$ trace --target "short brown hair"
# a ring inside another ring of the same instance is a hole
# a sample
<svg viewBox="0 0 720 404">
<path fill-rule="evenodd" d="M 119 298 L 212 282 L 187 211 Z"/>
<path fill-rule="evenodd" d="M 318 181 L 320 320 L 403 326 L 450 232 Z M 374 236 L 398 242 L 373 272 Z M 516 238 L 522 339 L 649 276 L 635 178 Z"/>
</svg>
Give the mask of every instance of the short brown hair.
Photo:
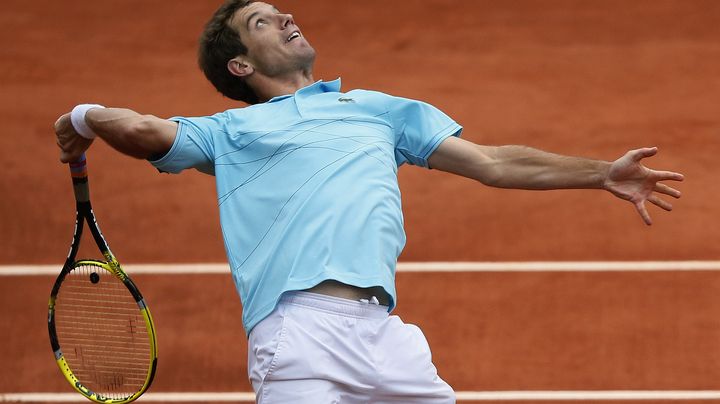
<svg viewBox="0 0 720 404">
<path fill-rule="evenodd" d="M 231 74 L 227 67 L 227 62 L 239 55 L 246 55 L 248 50 L 241 40 L 239 32 L 230 25 L 230 20 L 238 10 L 249 5 L 254 0 L 228 0 L 218 8 L 206 25 L 199 41 L 198 62 L 206 77 L 220 93 L 229 98 L 245 102 L 249 104 L 255 104 L 259 102 L 258 97 L 250 86 L 241 78 Z"/>
</svg>

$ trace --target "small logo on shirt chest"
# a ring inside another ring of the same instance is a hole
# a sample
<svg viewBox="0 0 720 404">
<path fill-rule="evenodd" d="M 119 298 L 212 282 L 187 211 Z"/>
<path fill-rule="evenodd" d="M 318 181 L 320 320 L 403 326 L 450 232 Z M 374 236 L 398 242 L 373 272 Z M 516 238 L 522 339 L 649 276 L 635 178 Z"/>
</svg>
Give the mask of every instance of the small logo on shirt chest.
<svg viewBox="0 0 720 404">
<path fill-rule="evenodd" d="M 340 102 L 345 103 L 355 103 L 355 100 L 352 98 L 347 98 L 341 97 L 337 100 Z"/>
</svg>

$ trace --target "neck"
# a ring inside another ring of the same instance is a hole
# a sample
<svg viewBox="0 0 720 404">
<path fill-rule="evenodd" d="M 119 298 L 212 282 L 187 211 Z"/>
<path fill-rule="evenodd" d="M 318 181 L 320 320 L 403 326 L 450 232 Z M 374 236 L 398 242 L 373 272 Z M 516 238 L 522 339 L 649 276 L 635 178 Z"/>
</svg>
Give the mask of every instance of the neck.
<svg viewBox="0 0 720 404">
<path fill-rule="evenodd" d="M 303 71 L 290 76 L 280 77 L 271 77 L 256 73 L 247 79 L 247 83 L 255 92 L 258 97 L 260 102 L 265 102 L 274 97 L 291 94 L 302 88 L 314 83 L 313 75 L 311 71 Z"/>
</svg>

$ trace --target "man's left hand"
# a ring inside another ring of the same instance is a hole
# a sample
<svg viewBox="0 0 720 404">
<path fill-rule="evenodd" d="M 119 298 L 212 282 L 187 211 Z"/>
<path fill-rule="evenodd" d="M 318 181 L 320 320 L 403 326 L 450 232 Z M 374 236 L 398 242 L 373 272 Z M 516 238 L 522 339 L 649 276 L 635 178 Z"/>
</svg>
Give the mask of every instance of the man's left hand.
<svg viewBox="0 0 720 404">
<path fill-rule="evenodd" d="M 657 147 L 645 148 L 630 151 L 612 163 L 603 187 L 616 196 L 632 203 L 646 224 L 651 225 L 652 221 L 645 205 L 646 200 L 667 211 L 672 210 L 672 204 L 660 198 L 658 194 L 664 194 L 676 198 L 681 196 L 681 192 L 660 182 L 665 180 L 680 181 L 684 179 L 683 174 L 667 171 L 658 171 L 647 168 L 640 163 L 642 159 L 653 156 L 657 153 Z"/>
</svg>

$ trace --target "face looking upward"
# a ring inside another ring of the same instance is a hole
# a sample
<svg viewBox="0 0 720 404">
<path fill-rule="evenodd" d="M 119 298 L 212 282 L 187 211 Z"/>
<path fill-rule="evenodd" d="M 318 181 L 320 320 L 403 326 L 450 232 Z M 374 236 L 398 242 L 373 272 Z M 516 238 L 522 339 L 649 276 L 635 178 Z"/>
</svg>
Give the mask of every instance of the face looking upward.
<svg viewBox="0 0 720 404">
<path fill-rule="evenodd" d="M 230 71 L 239 76 L 246 76 L 256 73 L 272 78 L 288 76 L 298 73 L 310 75 L 315 57 L 315 51 L 303 36 L 290 14 L 284 14 L 271 5 L 260 2 L 254 2 L 236 12 L 230 23 L 238 32 L 248 50 L 247 54 L 232 59 L 228 64 Z"/>
</svg>

